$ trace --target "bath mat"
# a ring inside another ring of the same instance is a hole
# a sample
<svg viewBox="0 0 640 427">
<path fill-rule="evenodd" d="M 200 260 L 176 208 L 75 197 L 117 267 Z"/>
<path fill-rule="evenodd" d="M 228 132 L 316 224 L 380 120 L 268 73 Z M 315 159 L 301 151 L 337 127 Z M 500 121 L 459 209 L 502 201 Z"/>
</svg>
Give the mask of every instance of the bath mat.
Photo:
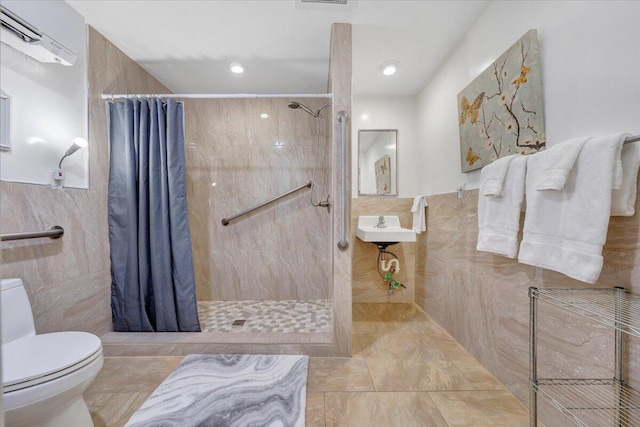
<svg viewBox="0 0 640 427">
<path fill-rule="evenodd" d="M 131 418 L 124 427 L 142 427 L 161 426 L 192 427 L 305 426 L 306 388 L 309 356 L 285 355 L 188 355 L 181 363 L 152 394 Z"/>
</svg>

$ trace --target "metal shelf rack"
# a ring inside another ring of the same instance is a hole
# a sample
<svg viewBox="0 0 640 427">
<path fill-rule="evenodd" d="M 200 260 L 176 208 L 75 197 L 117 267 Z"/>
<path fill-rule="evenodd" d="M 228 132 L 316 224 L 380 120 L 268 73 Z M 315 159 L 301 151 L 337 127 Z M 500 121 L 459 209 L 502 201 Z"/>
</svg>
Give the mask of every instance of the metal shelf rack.
<svg viewBox="0 0 640 427">
<path fill-rule="evenodd" d="M 640 427 L 640 393 L 625 382 L 623 366 L 624 344 L 623 334 L 640 338 L 640 296 L 630 294 L 623 288 L 618 287 L 610 289 L 572 289 L 558 288 L 540 289 L 533 287 L 529 289 L 530 309 L 530 427 L 537 427 L 537 405 L 538 397 L 543 397 L 578 426 L 585 427 L 597 426 Z M 536 334 L 537 304 L 542 301 L 615 329 L 615 376 L 611 379 L 543 379 L 537 377 L 537 338 Z"/>
</svg>

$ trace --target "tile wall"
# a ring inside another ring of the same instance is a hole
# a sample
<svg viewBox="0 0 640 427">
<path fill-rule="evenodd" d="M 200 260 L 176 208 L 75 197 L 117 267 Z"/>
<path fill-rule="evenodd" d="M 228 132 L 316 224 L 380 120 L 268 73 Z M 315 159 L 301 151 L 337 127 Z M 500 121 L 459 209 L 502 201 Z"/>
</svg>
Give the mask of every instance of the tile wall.
<svg viewBox="0 0 640 427">
<path fill-rule="evenodd" d="M 529 309 L 528 290 L 529 286 L 544 287 L 575 287 L 580 288 L 621 286 L 640 294 L 640 216 L 611 218 L 604 254 L 604 269 L 597 284 L 589 285 L 569 278 L 559 273 L 518 263 L 517 261 L 475 250 L 477 239 L 477 212 L 478 190 L 464 192 L 464 199 L 458 199 L 455 193 L 429 196 L 427 236 L 417 247 L 416 302 L 441 325 L 528 407 L 529 345 L 528 341 Z M 613 333 L 608 329 L 545 306 L 541 302 L 538 313 L 540 377 L 612 378 L 614 362 L 613 353 Z M 640 385 L 640 340 L 632 339 L 625 357 L 626 372 L 633 385 Z M 541 410 L 542 420 L 548 427 L 566 425 L 566 419 L 544 404 Z M 636 203 L 636 213 L 640 208 L 640 203 Z"/>
<path fill-rule="evenodd" d="M 286 104 L 294 99 L 274 98 L 270 99 L 221 99 L 185 100 L 187 190 L 198 300 L 283 300 L 328 299 L 331 293 L 330 214 L 326 208 L 313 207 L 310 202 L 310 189 L 304 189 L 224 226 L 221 220 L 305 184 L 312 179 L 316 160 L 317 136 L 320 132 L 316 186 L 313 190 L 314 202 L 320 200 L 323 180 L 325 181 L 324 199 L 330 190 L 331 154 L 327 134 L 329 125 L 300 109 L 290 109 Z M 315 111 L 330 99 L 295 99 Z M 322 113 L 330 118 L 332 113 L 330 107 Z M 327 148 L 325 167 L 322 162 Z"/>
<path fill-rule="evenodd" d="M 333 317 L 334 339 L 332 355 L 339 356 L 350 356 L 352 339 L 352 265 L 353 239 L 349 239 L 349 246 L 343 249 L 336 245 L 346 236 L 351 236 L 350 225 L 344 226 L 345 217 L 348 223 L 351 216 L 351 167 L 351 149 L 350 127 L 353 121 L 349 118 L 345 144 L 346 148 L 342 149 L 341 126 L 335 116 L 343 110 L 351 118 L 352 78 L 352 24 L 332 24 L 329 78 L 329 90 L 332 94 L 333 115 L 332 138 L 332 153 L 338 153 L 344 150 L 344 167 L 334 167 L 332 171 L 333 205 L 332 213 L 333 241 L 331 246 L 333 253 Z M 334 162 L 338 162 L 342 157 L 335 155 Z M 343 182 L 342 170 L 347 174 Z"/>
</svg>

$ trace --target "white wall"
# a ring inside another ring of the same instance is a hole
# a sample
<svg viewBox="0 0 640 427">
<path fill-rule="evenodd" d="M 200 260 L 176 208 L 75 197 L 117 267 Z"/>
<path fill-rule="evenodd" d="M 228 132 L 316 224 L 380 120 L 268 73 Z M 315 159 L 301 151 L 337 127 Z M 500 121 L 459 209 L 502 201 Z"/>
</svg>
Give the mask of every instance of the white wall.
<svg viewBox="0 0 640 427">
<path fill-rule="evenodd" d="M 417 195 L 421 184 L 416 172 L 420 170 L 420 165 L 418 157 L 418 138 L 416 124 L 416 109 L 415 96 L 357 96 L 353 98 L 352 110 L 353 114 L 352 123 L 352 162 L 353 180 L 352 195 L 357 198 L 358 190 L 358 130 L 365 129 L 398 129 L 398 170 L 399 174 L 398 181 L 398 197 L 413 197 Z"/>
<path fill-rule="evenodd" d="M 0 87 L 12 97 L 12 151 L 0 153 L 0 179 L 7 181 L 41 184 L 51 184 L 51 172 L 57 168 L 59 160 L 76 137 L 87 138 L 88 120 L 87 108 L 86 31 L 84 18 L 63 0 L 34 1 L 23 1 L 2 0 L 3 5 L 78 55 L 75 65 L 69 67 L 53 63 L 41 63 L 3 43 L 0 46 Z M 69 157 L 62 163 L 67 175 L 65 186 L 87 188 L 89 184 L 89 153 L 86 147 Z"/>
<path fill-rule="evenodd" d="M 548 146 L 566 139 L 584 135 L 598 135 L 627 131 L 635 135 L 640 134 L 640 51 L 638 45 L 640 38 L 640 1 L 552 1 L 497 1 L 492 3 L 469 31 L 459 46 L 441 66 L 438 72 L 418 95 L 418 129 L 419 135 L 418 154 L 423 175 L 416 192 L 427 194 L 451 193 L 460 183 L 467 182 L 467 189 L 479 187 L 480 170 L 464 174 L 460 173 L 460 158 L 457 104 L 457 94 L 529 29 L 538 29 L 544 96 L 545 130 Z"/>
</svg>

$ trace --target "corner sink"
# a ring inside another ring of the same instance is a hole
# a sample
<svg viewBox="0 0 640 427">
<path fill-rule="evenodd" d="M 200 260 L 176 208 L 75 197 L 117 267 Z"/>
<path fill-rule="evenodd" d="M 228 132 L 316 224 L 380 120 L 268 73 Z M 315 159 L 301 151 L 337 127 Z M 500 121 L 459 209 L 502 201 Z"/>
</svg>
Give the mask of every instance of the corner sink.
<svg viewBox="0 0 640 427">
<path fill-rule="evenodd" d="M 356 236 L 363 241 L 375 243 L 382 242 L 380 243 L 416 242 L 416 234 L 413 230 L 400 227 L 399 216 L 383 216 L 385 227 L 381 228 L 377 226 L 380 221 L 380 216 L 359 216 L 358 220 Z"/>
</svg>

